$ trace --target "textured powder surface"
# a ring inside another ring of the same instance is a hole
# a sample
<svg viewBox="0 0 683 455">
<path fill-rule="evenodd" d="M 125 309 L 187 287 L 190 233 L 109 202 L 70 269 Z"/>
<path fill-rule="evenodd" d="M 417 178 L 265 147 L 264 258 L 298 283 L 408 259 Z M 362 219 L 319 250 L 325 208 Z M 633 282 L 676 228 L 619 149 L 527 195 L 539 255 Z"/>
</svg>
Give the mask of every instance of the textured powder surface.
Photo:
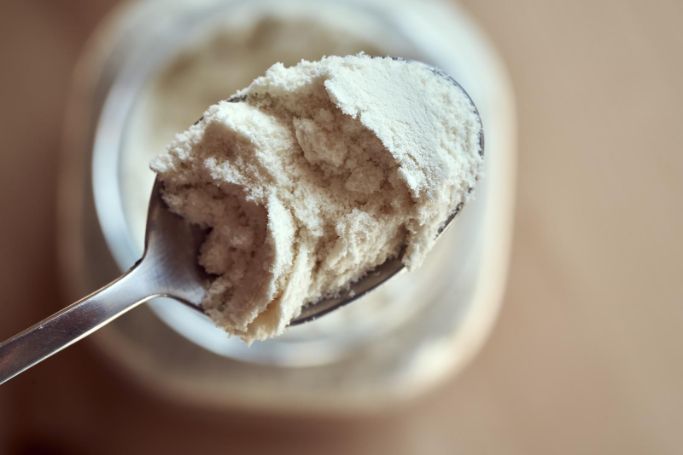
<svg viewBox="0 0 683 455">
<path fill-rule="evenodd" d="M 166 152 L 151 165 L 165 184 L 165 198 L 172 209 L 193 222 L 211 229 L 201 251 L 200 264 L 215 277 L 204 304 L 207 313 L 224 329 L 249 341 L 279 335 L 303 305 L 338 291 L 387 259 L 398 254 L 409 268 L 419 265 L 449 215 L 465 202 L 477 179 L 482 160 L 479 141 L 481 127 L 474 106 L 458 86 L 421 63 L 362 56 L 329 57 L 317 62 L 303 61 L 290 69 L 278 63 L 236 96 L 207 109 L 201 121 L 177 136 Z"/>
</svg>

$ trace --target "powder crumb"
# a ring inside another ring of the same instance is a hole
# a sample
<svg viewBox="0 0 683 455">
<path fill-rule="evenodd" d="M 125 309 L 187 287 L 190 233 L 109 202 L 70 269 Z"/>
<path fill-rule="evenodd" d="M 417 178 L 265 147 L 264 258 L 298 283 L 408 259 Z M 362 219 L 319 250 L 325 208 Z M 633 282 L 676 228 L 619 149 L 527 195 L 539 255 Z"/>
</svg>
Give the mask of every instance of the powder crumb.
<svg viewBox="0 0 683 455">
<path fill-rule="evenodd" d="M 327 58 L 314 62 L 304 61 L 290 68 L 278 63 L 238 94 L 209 108 L 199 122 L 177 136 L 164 154 L 153 160 L 152 167 L 164 184 L 164 196 L 171 209 L 192 222 L 210 229 L 198 261 L 215 278 L 203 303 L 206 313 L 221 327 L 249 342 L 279 335 L 306 304 L 340 291 L 375 267 L 404 251 L 400 259 L 409 268 L 417 267 L 432 246 L 443 223 L 467 199 L 478 178 L 482 162 L 480 146 L 481 123 L 472 102 L 455 83 L 422 63 L 359 55 Z"/>
</svg>

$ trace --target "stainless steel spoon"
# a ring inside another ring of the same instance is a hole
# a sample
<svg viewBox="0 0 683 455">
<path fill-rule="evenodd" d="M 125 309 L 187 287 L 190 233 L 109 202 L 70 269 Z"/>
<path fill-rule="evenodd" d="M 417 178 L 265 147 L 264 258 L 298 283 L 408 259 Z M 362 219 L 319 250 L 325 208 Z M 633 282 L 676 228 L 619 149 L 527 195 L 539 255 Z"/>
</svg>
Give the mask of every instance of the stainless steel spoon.
<svg viewBox="0 0 683 455">
<path fill-rule="evenodd" d="M 92 294 L 69 306 L 0 344 L 0 385 L 24 371 L 92 333 L 138 305 L 158 297 L 169 297 L 203 313 L 201 304 L 205 295 L 208 277 L 198 264 L 197 258 L 204 235 L 201 231 L 170 211 L 161 197 L 161 185 L 158 180 L 154 185 L 150 200 L 143 257 L 124 275 Z M 325 298 L 304 307 L 300 315 L 289 324 L 296 325 L 313 320 L 337 309 L 357 299 L 383 283 L 403 269 L 400 254 L 366 274 L 363 278 L 349 286 L 348 290 L 332 298 Z M 446 228 L 461 209 L 463 205 L 459 205 L 443 226 L 439 234 Z M 480 138 L 480 154 L 484 149 L 483 132 Z M 438 71 L 439 76 L 446 77 L 457 85 L 453 79 Z"/>
</svg>

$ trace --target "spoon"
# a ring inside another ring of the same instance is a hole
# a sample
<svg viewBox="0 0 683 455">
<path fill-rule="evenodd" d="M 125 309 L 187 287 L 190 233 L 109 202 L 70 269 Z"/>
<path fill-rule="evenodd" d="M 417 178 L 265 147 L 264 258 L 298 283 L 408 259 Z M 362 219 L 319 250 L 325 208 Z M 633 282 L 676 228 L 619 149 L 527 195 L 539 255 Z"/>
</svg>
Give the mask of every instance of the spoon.
<svg viewBox="0 0 683 455">
<path fill-rule="evenodd" d="M 204 232 L 170 211 L 161 196 L 162 183 L 157 179 L 153 187 L 149 205 L 143 257 L 126 273 L 107 285 L 0 344 L 0 385 L 33 366 L 91 334 L 118 317 L 141 304 L 158 297 L 167 297 L 178 301 L 204 314 L 202 304 L 207 288 L 209 277 L 198 264 L 199 249 L 205 237 Z M 349 286 L 345 291 L 306 305 L 298 316 L 289 323 L 293 326 L 311 321 L 331 312 L 365 295 L 404 269 L 400 253 L 395 257 L 389 259 Z M 460 203 L 439 230 L 439 236 L 463 207 Z M 483 132 L 480 136 L 480 154 L 484 149 Z M 457 85 L 453 79 L 441 73 L 436 73 L 447 78 Z"/>
</svg>

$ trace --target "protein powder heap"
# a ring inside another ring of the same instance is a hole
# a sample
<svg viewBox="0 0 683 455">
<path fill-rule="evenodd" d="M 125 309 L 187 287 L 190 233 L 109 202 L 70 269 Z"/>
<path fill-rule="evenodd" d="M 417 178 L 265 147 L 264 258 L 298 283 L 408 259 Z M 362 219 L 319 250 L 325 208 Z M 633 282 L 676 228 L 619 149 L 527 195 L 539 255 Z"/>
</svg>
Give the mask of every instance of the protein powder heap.
<svg viewBox="0 0 683 455">
<path fill-rule="evenodd" d="M 164 198 L 172 210 L 192 222 L 210 229 L 198 261 L 214 278 L 204 303 L 206 313 L 229 333 L 241 336 L 246 341 L 261 340 L 280 334 L 304 305 L 341 290 L 390 257 L 399 255 L 408 269 L 418 266 L 433 244 L 442 225 L 464 203 L 477 180 L 482 162 L 480 143 L 481 126 L 476 110 L 466 94 L 454 82 L 421 63 L 358 55 L 346 57 L 328 57 L 316 62 L 303 61 L 292 68 L 277 64 L 229 100 L 210 107 L 199 122 L 175 138 L 168 150 L 151 164 L 164 184 Z"/>
</svg>

